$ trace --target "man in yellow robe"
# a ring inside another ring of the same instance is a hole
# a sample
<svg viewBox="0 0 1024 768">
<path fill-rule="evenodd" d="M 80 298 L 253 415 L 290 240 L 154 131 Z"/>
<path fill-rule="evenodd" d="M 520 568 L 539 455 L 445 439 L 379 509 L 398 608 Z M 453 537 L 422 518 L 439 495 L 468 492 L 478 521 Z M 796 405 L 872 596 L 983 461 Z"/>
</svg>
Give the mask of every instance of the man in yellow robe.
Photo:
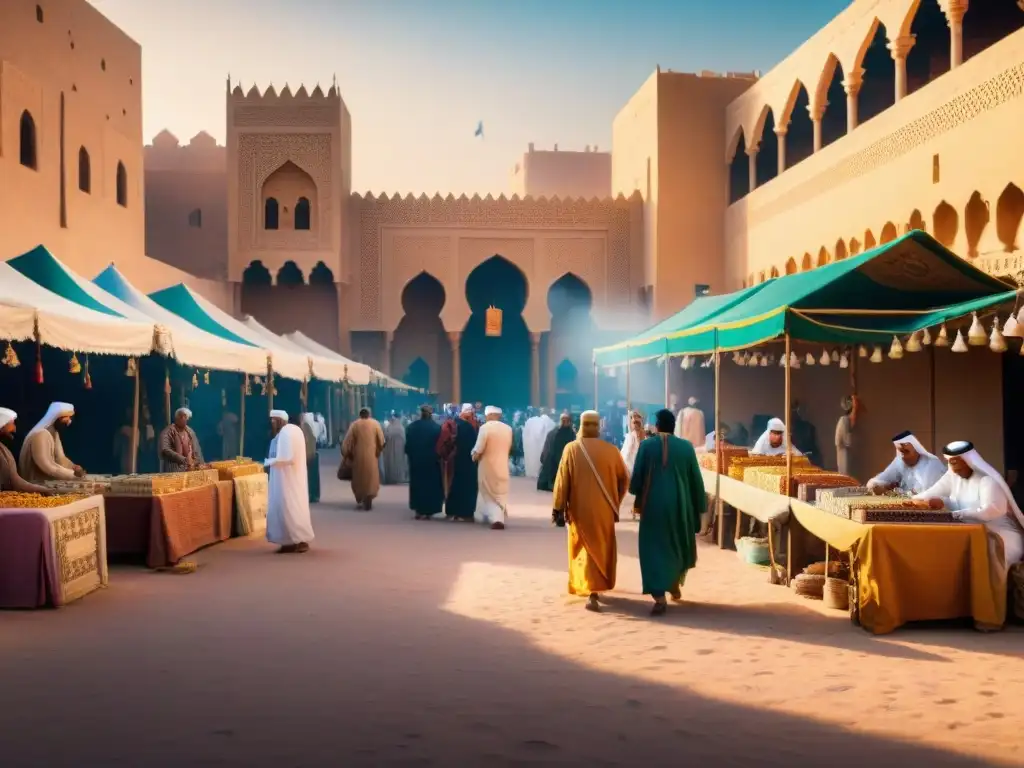
<svg viewBox="0 0 1024 768">
<path fill-rule="evenodd" d="M 582 413 L 580 430 L 577 439 L 566 447 L 556 477 L 552 504 L 556 520 L 563 519 L 568 528 L 569 580 L 568 590 L 570 594 L 588 596 L 587 610 L 600 612 L 600 594 L 614 588 L 616 579 L 617 554 L 615 530 L 619 508 L 629 483 L 629 475 L 622 457 L 614 445 L 600 439 L 600 416 L 595 410 Z"/>
<path fill-rule="evenodd" d="M 360 410 L 359 417 L 350 427 L 344 439 L 341 450 L 343 466 L 346 462 L 351 468 L 351 486 L 358 508 L 369 511 L 380 490 L 380 475 L 379 460 L 385 444 L 385 439 L 381 425 L 374 419 L 370 418 L 370 411 L 364 408 Z M 339 468 L 339 478 L 343 474 Z"/>
</svg>

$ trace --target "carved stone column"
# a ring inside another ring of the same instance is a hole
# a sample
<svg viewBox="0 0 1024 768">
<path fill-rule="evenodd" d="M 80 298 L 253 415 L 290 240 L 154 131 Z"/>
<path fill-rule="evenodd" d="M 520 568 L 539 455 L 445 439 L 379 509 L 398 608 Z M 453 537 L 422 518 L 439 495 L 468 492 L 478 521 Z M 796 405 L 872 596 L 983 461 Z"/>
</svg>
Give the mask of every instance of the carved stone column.
<svg viewBox="0 0 1024 768">
<path fill-rule="evenodd" d="M 536 406 L 540 406 L 540 357 L 539 346 L 542 334 L 538 333 L 530 332 L 531 352 L 531 405 Z"/>
<path fill-rule="evenodd" d="M 759 151 L 759 144 L 755 144 L 747 148 L 748 160 L 748 179 L 749 191 L 752 192 L 757 188 L 757 158 Z"/>
<path fill-rule="evenodd" d="M 950 0 L 946 13 L 950 34 L 950 65 L 952 70 L 962 64 L 963 56 L 962 46 L 963 42 L 963 18 L 968 9 L 968 0 Z"/>
<path fill-rule="evenodd" d="M 777 172 L 780 176 L 786 169 L 786 139 L 788 130 L 788 126 L 780 126 L 775 128 L 775 133 L 777 137 L 777 157 L 778 163 L 777 168 Z"/>
<path fill-rule="evenodd" d="M 916 35 L 906 35 L 890 41 L 887 47 L 890 51 L 895 65 L 895 101 L 899 101 L 907 95 L 907 83 L 906 62 L 907 56 L 916 42 Z"/>
<path fill-rule="evenodd" d="M 448 335 L 450 340 L 452 351 L 452 402 L 457 403 L 461 403 L 461 377 L 460 354 L 460 348 L 461 332 L 449 332 Z"/>
<path fill-rule="evenodd" d="M 847 133 L 851 133 L 859 124 L 858 117 L 859 95 L 863 81 L 863 69 L 858 69 L 849 71 L 843 83 L 843 86 L 847 96 Z"/>
<path fill-rule="evenodd" d="M 392 354 L 393 332 L 390 331 L 385 333 L 382 366 L 382 372 L 388 375 L 392 375 Z"/>
<path fill-rule="evenodd" d="M 822 134 L 822 120 L 825 109 L 828 105 L 827 102 L 823 104 L 808 105 L 808 111 L 812 122 L 813 130 L 813 153 L 817 153 L 821 150 L 823 141 Z"/>
</svg>

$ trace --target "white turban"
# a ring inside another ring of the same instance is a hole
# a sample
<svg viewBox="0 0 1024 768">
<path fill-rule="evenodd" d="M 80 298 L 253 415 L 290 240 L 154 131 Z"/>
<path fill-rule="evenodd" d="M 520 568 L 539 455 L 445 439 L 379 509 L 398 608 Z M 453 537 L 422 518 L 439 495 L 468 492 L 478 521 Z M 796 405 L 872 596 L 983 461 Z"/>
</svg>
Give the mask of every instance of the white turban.
<svg viewBox="0 0 1024 768">
<path fill-rule="evenodd" d="M 780 432 L 785 434 L 786 430 L 786 425 L 780 418 L 771 418 L 767 424 L 767 428 L 758 439 L 753 447 L 749 452 L 753 455 L 770 455 L 769 450 L 775 450 L 785 453 L 785 443 L 778 448 L 772 449 L 770 442 L 771 434 Z M 802 455 L 800 451 L 793 445 L 793 455 Z"/>
<path fill-rule="evenodd" d="M 289 420 L 289 416 L 287 412 L 279 409 L 275 409 L 270 411 L 270 419 L 279 419 L 288 422 Z"/>
<path fill-rule="evenodd" d="M 688 405 L 692 407 L 697 405 L 698 401 L 699 400 L 695 397 L 690 397 L 688 400 Z"/>
<path fill-rule="evenodd" d="M 0 408 L 0 428 L 4 427 L 16 420 L 17 416 L 16 412 L 10 409 L 4 408 Z"/>
<path fill-rule="evenodd" d="M 193 416 L 192 412 L 189 408 L 185 407 L 179 407 L 175 412 L 175 418 L 180 415 L 184 414 L 186 418 L 190 420 Z"/>
<path fill-rule="evenodd" d="M 502 409 L 496 406 L 489 406 L 491 405 L 485 407 L 485 416 L 497 415 L 501 415 L 503 413 Z"/>
<path fill-rule="evenodd" d="M 29 435 L 46 430 L 53 426 L 55 422 L 61 418 L 74 416 L 75 411 L 73 405 L 63 402 L 52 402 L 46 413 L 40 421 L 30 430 Z"/>
<path fill-rule="evenodd" d="M 468 403 L 464 403 L 461 407 L 460 413 L 462 414 L 473 413 L 475 410 L 473 405 Z"/>
<path fill-rule="evenodd" d="M 780 418 L 773 418 L 768 421 L 767 428 L 767 432 L 785 432 L 786 428 L 785 424 Z"/>
</svg>

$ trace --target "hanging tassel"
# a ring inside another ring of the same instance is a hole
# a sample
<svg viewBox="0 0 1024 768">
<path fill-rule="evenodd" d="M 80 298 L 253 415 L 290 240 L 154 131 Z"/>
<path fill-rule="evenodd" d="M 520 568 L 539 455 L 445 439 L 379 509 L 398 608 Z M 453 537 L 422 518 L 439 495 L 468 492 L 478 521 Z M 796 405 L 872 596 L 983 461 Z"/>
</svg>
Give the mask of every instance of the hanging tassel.
<svg viewBox="0 0 1024 768">
<path fill-rule="evenodd" d="M 904 350 L 897 336 L 894 335 L 888 355 L 890 359 L 893 359 L 897 360 L 903 357 Z"/>
<path fill-rule="evenodd" d="M 845 351 L 840 357 L 839 364 L 840 369 L 847 369 L 849 366 L 849 360 L 848 356 Z"/>
<path fill-rule="evenodd" d="M 865 345 L 860 345 L 858 352 L 858 357 L 865 359 L 869 357 L 869 353 Z"/>
<path fill-rule="evenodd" d="M 921 340 L 921 344 L 924 346 L 930 346 L 933 342 L 932 337 L 928 328 L 925 328 L 922 333 Z"/>
<path fill-rule="evenodd" d="M 204 374 L 203 378 L 203 382 L 206 386 L 210 384 L 210 372 L 208 371 L 207 370 Z"/>
<path fill-rule="evenodd" d="M 88 390 L 92 390 L 92 383 L 90 371 L 90 362 L 89 357 L 87 354 L 84 368 L 83 381 L 83 385 L 84 389 Z"/>
<path fill-rule="evenodd" d="M 77 357 L 76 353 L 73 352 L 71 357 L 69 361 L 69 373 L 73 375 L 79 374 L 82 370 L 81 365 Z"/>
<path fill-rule="evenodd" d="M 1005 337 L 1020 337 L 1023 335 L 1022 330 L 1015 315 L 1011 312 L 1005 323 L 1001 334 Z"/>
<path fill-rule="evenodd" d="M 951 351 L 955 353 L 965 353 L 969 351 L 961 330 L 958 329 L 955 340 L 952 346 Z"/>
<path fill-rule="evenodd" d="M 976 312 L 973 316 L 972 323 L 968 332 L 967 342 L 972 346 L 982 346 L 988 343 L 988 335 L 980 322 Z"/>
<path fill-rule="evenodd" d="M 812 353 L 808 352 L 805 359 L 805 365 L 810 366 L 814 366 L 816 363 L 815 359 Z"/>
<path fill-rule="evenodd" d="M 833 349 L 831 354 L 831 358 L 832 362 L 839 362 L 840 358 L 840 354 L 838 349 Z"/>
<path fill-rule="evenodd" d="M 193 374 L 191 383 L 193 391 L 199 387 L 198 371 Z"/>
<path fill-rule="evenodd" d="M 911 334 L 906 343 L 905 350 L 912 353 L 920 352 L 922 349 L 919 332 L 915 332 Z"/>
<path fill-rule="evenodd" d="M 824 350 L 819 360 L 819 364 L 823 366 L 828 366 L 831 362 L 831 358 L 827 350 Z"/>
<path fill-rule="evenodd" d="M 252 393 L 250 378 L 248 375 L 245 375 L 244 384 L 244 394 L 247 396 L 251 395 Z"/>
<path fill-rule="evenodd" d="M 989 346 L 990 350 L 997 353 L 1003 353 L 1007 351 L 1007 345 L 1002 333 L 1000 332 L 998 318 L 994 322 L 991 334 Z"/>
<path fill-rule="evenodd" d="M 934 343 L 935 347 L 940 348 L 949 347 L 950 344 L 948 336 L 948 332 L 944 323 L 940 329 L 939 333 Z"/>
<path fill-rule="evenodd" d="M 875 363 L 880 363 L 883 361 L 883 357 L 882 350 L 881 346 L 875 346 L 874 350 L 870 358 L 870 362 Z"/>
<path fill-rule="evenodd" d="M 129 358 L 127 364 L 125 373 L 126 377 L 135 377 L 138 372 L 137 362 L 136 362 L 135 358 Z"/>
<path fill-rule="evenodd" d="M 3 360 L 3 364 L 8 367 L 15 368 L 20 366 L 20 362 L 15 351 L 8 341 Z"/>
</svg>

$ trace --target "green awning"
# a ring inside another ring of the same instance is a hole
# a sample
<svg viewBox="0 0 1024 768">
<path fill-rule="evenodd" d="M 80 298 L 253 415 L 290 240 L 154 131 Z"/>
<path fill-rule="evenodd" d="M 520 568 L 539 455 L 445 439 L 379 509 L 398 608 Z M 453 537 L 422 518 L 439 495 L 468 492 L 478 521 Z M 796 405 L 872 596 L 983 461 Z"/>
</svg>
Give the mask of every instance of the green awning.
<svg viewBox="0 0 1024 768">
<path fill-rule="evenodd" d="M 114 317 L 126 317 L 96 296 L 95 291 L 102 292 L 90 283 L 71 272 L 41 244 L 31 251 L 11 259 L 7 263 L 30 280 L 69 301 L 97 312 Z"/>
<path fill-rule="evenodd" d="M 204 307 L 200 303 L 189 289 L 184 284 L 180 284 L 149 294 L 149 298 L 165 309 L 179 316 L 198 328 L 226 340 L 248 346 L 257 346 L 221 323 Z"/>
<path fill-rule="evenodd" d="M 915 230 L 872 251 L 807 272 L 782 277 L 768 282 L 724 310 L 679 329 L 665 333 L 664 355 L 707 354 L 716 350 L 743 349 L 783 337 L 788 332 L 794 340 L 827 344 L 877 343 L 1015 300 L 1017 293 L 1012 286 L 980 270 L 960 258 L 925 233 Z M 649 338 L 626 341 L 630 360 L 650 356 L 640 352 L 649 348 Z M 609 365 L 613 355 L 605 349 L 594 351 L 599 364 Z"/>
</svg>

